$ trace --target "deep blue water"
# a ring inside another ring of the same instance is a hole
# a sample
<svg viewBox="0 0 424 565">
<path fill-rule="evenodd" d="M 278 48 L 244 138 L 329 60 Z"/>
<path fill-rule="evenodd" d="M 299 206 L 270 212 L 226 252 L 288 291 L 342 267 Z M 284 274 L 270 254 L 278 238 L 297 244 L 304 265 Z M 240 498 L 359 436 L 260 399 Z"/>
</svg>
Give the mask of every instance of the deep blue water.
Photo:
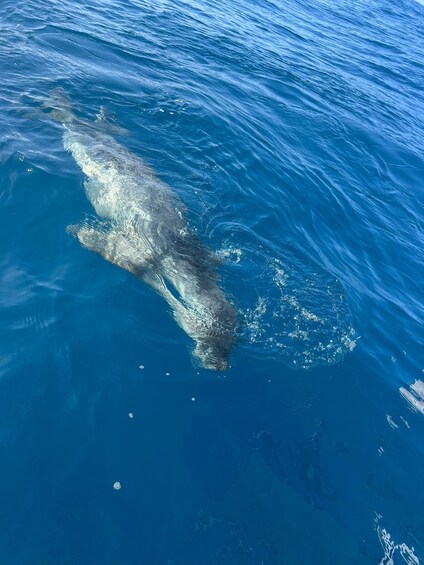
<svg viewBox="0 0 424 565">
<path fill-rule="evenodd" d="M 423 350 L 424 6 L 414 0 L 328 1 L 225 0 L 152 1 L 3 0 L 0 17 L 0 262 L 0 563 L 6 565 L 52 565 L 391 564 L 424 562 L 424 434 Z M 239 312 L 240 334 L 228 372 L 218 373 L 198 368 L 191 357 L 192 342 L 174 321 L 164 300 L 136 278 L 81 247 L 65 228 L 94 213 L 83 189 L 84 176 L 62 143 L 63 128 L 39 110 L 55 87 L 63 87 L 80 116 L 91 121 L 106 115 L 103 127 L 127 129 L 117 140 L 149 163 L 185 204 L 189 221 L 207 246 L 222 255 L 221 284 Z"/>
</svg>

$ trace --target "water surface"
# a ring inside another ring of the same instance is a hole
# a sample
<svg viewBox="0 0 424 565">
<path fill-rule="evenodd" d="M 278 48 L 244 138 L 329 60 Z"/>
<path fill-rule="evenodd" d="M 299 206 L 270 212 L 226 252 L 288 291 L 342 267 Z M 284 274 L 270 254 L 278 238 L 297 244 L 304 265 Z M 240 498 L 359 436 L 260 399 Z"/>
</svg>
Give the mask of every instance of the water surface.
<svg viewBox="0 0 424 565">
<path fill-rule="evenodd" d="M 5 0 L 0 15 L 0 162 L 0 302 L 2 321 L 0 328 L 0 561 L 6 565 L 46 564 L 277 564 L 420 563 L 424 560 L 423 475 L 423 281 L 424 7 L 414 0 L 338 2 L 211 1 L 59 1 Z M 41 104 L 56 86 L 68 92 L 80 116 L 129 130 L 117 140 L 148 163 L 186 205 L 189 222 L 206 246 L 223 256 L 222 286 L 239 312 L 240 338 L 231 358 L 232 368 L 222 374 L 204 370 L 193 364 L 190 339 L 175 323 L 164 301 L 136 278 L 82 248 L 65 229 L 94 213 L 83 191 L 84 176 L 62 144 L 63 127 L 38 111 Z"/>
</svg>

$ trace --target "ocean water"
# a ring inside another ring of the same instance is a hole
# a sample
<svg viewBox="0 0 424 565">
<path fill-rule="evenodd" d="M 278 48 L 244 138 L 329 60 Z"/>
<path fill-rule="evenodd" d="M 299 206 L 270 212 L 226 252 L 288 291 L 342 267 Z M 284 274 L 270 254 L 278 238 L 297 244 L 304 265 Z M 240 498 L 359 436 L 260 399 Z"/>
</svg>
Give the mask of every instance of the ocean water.
<svg viewBox="0 0 424 565">
<path fill-rule="evenodd" d="M 424 6 L 415 0 L 371 1 L 180 0 L 88 0 L 2 0 L 0 18 L 0 313 L 0 564 L 5 565 L 177 565 L 418 564 L 424 562 L 424 354 L 423 350 Z M 64 127 L 42 110 L 53 89 L 65 90 L 76 114 L 147 162 L 185 205 L 189 223 L 207 247 L 221 256 L 220 285 L 238 312 L 239 334 L 226 372 L 205 371 L 192 357 L 193 342 L 174 320 L 166 302 L 136 277 L 83 248 L 66 228 L 95 215 L 84 191 L 84 175 L 63 144 Z"/>
</svg>

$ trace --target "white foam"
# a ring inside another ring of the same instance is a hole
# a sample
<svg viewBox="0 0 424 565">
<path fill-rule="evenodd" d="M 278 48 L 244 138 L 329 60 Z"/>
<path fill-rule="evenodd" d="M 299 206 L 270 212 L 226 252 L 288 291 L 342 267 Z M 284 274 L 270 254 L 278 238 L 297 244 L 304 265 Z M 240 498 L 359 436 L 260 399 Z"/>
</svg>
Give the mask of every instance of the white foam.
<svg viewBox="0 0 424 565">
<path fill-rule="evenodd" d="M 386 414 L 386 418 L 389 425 L 394 429 L 398 429 L 399 426 L 393 421 L 392 417 L 388 414 Z"/>
<path fill-rule="evenodd" d="M 216 255 L 222 259 L 230 262 L 235 264 L 239 264 L 241 260 L 243 254 L 242 250 L 233 246 L 229 245 L 221 249 L 216 252 Z"/>
<path fill-rule="evenodd" d="M 258 301 L 255 307 L 251 310 L 246 311 L 245 316 L 245 324 L 249 331 L 249 337 L 251 342 L 256 342 L 262 335 L 265 331 L 265 327 L 261 323 L 261 319 L 266 312 L 266 303 L 264 298 L 259 297 Z"/>
<path fill-rule="evenodd" d="M 410 426 L 407 420 L 405 419 L 401 416 L 400 417 L 402 421 L 409 430 Z"/>
<path fill-rule="evenodd" d="M 395 565 L 395 556 L 400 556 L 407 565 L 420 565 L 420 562 L 417 556 L 415 555 L 413 547 L 409 547 L 404 543 L 395 543 L 390 534 L 386 529 L 380 526 L 379 522 L 382 517 L 380 515 L 376 515 L 375 521 L 378 538 L 383 549 L 384 553 L 383 557 L 378 565 Z"/>
<path fill-rule="evenodd" d="M 346 353 L 354 349 L 358 340 L 349 321 L 349 317 L 340 285 L 333 279 L 309 272 L 303 281 L 300 273 L 272 258 L 260 277 L 268 283 L 267 293 L 259 296 L 254 307 L 244 311 L 245 333 L 250 344 L 260 346 L 263 350 L 276 354 L 293 367 L 301 369 L 310 369 L 318 365 L 335 363 L 341 360 Z"/>
<path fill-rule="evenodd" d="M 99 109 L 99 111 L 96 115 L 96 121 L 99 122 L 105 122 L 106 120 L 106 110 L 104 106 L 102 104 Z"/>
<path fill-rule="evenodd" d="M 420 380 L 416 380 L 410 387 L 411 389 L 416 395 L 418 397 L 422 400 L 424 400 L 424 382 Z"/>
<path fill-rule="evenodd" d="M 413 384 L 410 385 L 409 390 L 403 387 L 400 387 L 399 392 L 405 399 L 409 404 L 412 409 L 424 415 L 424 382 L 420 380 L 416 380 Z"/>
</svg>

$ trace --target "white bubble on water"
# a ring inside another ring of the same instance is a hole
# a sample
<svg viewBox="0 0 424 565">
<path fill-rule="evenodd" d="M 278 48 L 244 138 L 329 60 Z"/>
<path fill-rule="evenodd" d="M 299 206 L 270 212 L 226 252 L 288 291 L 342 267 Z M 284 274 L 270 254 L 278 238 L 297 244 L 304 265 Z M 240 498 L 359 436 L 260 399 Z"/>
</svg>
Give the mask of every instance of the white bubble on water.
<svg viewBox="0 0 424 565">
<path fill-rule="evenodd" d="M 221 259 L 229 262 L 235 264 L 239 264 L 241 260 L 243 254 L 242 250 L 238 248 L 231 245 L 227 245 L 216 252 L 217 257 Z"/>
<path fill-rule="evenodd" d="M 243 311 L 245 336 L 250 344 L 266 352 L 281 358 L 285 363 L 294 368 L 307 370 L 319 365 L 329 365 L 341 361 L 344 355 L 355 348 L 358 339 L 351 324 L 341 284 L 327 273 L 315 273 L 311 269 L 303 271 L 300 265 L 297 270 L 275 259 L 270 259 L 262 271 L 261 278 L 266 284 L 266 289 L 260 290 L 254 306 Z"/>
</svg>

